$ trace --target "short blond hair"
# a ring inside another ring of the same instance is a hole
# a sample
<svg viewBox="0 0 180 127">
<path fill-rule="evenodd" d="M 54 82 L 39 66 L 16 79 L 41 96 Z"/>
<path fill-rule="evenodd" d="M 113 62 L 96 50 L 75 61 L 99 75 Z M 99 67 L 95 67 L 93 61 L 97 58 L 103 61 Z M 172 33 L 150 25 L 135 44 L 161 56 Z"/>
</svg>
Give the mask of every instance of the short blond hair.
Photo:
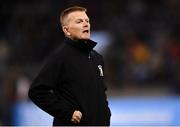
<svg viewBox="0 0 180 127">
<path fill-rule="evenodd" d="M 62 11 L 60 15 L 60 23 L 62 27 L 65 23 L 64 24 L 64 20 L 68 15 L 69 14 L 76 11 L 81 11 L 85 12 L 88 10 L 86 8 L 79 6 L 74 6 L 70 7 Z"/>
</svg>

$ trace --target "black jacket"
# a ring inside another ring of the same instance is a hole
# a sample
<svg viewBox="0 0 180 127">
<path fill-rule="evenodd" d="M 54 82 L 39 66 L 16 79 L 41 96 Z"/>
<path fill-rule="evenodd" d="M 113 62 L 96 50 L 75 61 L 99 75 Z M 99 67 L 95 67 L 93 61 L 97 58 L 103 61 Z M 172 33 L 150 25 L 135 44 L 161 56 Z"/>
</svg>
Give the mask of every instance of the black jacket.
<svg viewBox="0 0 180 127">
<path fill-rule="evenodd" d="M 39 74 L 34 80 L 30 88 L 29 92 L 29 96 L 32 101 L 42 109 L 54 117 L 53 125 L 74 125 L 71 121 L 72 114 L 76 110 L 82 111 L 82 117 L 81 121 L 78 125 L 110 125 L 110 117 L 111 115 L 106 96 L 105 92 L 106 90 L 103 79 L 104 78 L 103 69 L 104 66 L 102 56 L 92 49 L 97 43 L 90 40 L 82 40 L 74 41 L 70 39 L 66 38 L 65 42 L 62 47 L 52 54 L 47 61 L 41 70 Z"/>
</svg>

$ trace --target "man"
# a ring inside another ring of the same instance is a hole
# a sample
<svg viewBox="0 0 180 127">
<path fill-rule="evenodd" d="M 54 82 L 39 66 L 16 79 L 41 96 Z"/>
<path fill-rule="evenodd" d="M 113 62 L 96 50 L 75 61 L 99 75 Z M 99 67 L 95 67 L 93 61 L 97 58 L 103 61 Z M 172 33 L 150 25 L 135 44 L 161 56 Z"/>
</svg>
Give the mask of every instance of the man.
<svg viewBox="0 0 180 127">
<path fill-rule="evenodd" d="M 66 37 L 62 47 L 52 54 L 38 75 L 33 82 L 29 91 L 29 96 L 33 102 L 37 105 L 42 109 L 54 117 L 53 125 L 65 125 L 69 126 L 76 125 L 100 125 L 109 126 L 111 113 L 108 104 L 105 92 L 106 88 L 103 81 L 104 75 L 103 68 L 103 61 L 102 56 L 92 49 L 97 43 L 91 40 L 90 39 L 90 25 L 88 16 L 86 14 L 86 9 L 82 7 L 74 6 L 64 10 L 60 16 L 60 20 L 62 27 L 62 29 Z"/>
</svg>

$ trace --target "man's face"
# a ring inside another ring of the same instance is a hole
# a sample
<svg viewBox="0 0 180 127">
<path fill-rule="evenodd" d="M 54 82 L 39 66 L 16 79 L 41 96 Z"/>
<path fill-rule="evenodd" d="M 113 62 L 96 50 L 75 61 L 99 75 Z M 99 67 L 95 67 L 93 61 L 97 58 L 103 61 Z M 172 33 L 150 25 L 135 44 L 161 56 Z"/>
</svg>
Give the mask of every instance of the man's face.
<svg viewBox="0 0 180 127">
<path fill-rule="evenodd" d="M 68 15 L 65 21 L 66 21 L 65 26 L 64 24 L 63 30 L 66 35 L 67 36 L 72 39 L 89 39 L 90 37 L 90 26 L 89 19 L 85 12 L 81 11 L 77 11 L 73 12 L 69 14 Z"/>
</svg>

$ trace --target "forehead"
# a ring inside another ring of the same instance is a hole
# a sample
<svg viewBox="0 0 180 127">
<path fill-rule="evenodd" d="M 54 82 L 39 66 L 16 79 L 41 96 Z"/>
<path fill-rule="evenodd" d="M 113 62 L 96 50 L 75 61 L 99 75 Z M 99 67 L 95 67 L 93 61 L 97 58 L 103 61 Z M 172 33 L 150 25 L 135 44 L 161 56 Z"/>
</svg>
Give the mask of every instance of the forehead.
<svg viewBox="0 0 180 127">
<path fill-rule="evenodd" d="M 69 13 L 67 17 L 67 19 L 74 20 L 83 18 L 81 19 L 89 19 L 86 13 L 87 12 L 81 11 L 76 11 Z"/>
</svg>

